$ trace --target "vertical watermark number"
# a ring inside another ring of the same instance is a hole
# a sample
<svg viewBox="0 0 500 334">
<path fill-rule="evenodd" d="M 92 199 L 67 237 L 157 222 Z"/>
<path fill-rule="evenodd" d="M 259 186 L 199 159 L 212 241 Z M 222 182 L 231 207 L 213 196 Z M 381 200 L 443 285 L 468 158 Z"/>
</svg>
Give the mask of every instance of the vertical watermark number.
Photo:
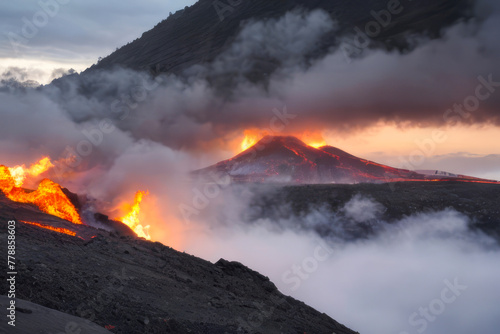
<svg viewBox="0 0 500 334">
<path fill-rule="evenodd" d="M 7 321 L 9 326 L 15 326 L 16 311 L 15 302 L 16 283 L 16 279 L 17 271 L 16 273 L 15 254 L 16 247 L 15 242 L 16 237 L 15 234 L 16 222 L 12 220 L 8 221 L 7 256 L 7 271 L 8 293 L 9 303 L 7 309 Z"/>
</svg>

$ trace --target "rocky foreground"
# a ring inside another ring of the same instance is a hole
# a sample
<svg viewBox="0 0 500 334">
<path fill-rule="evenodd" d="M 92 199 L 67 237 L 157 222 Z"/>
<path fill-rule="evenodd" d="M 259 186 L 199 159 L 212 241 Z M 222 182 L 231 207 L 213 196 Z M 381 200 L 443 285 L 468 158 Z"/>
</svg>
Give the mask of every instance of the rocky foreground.
<svg viewBox="0 0 500 334">
<path fill-rule="evenodd" d="M 354 332 L 327 316 L 290 297 L 282 295 L 269 279 L 239 263 L 220 260 L 214 264 L 154 242 L 74 224 L 41 212 L 32 205 L 14 203 L 0 194 L 0 234 L 3 254 L 7 254 L 7 221 L 16 220 L 16 296 L 18 303 L 16 328 L 8 326 L 4 315 L 0 327 L 0 333 L 118 333 L 201 333 L 205 334 L 238 333 L 324 333 L 349 334 Z M 75 237 L 20 222 L 24 220 L 76 231 Z M 0 300 L 3 310 L 8 300 L 4 295 Z M 2 279 L 2 291 L 8 291 L 6 280 Z"/>
</svg>

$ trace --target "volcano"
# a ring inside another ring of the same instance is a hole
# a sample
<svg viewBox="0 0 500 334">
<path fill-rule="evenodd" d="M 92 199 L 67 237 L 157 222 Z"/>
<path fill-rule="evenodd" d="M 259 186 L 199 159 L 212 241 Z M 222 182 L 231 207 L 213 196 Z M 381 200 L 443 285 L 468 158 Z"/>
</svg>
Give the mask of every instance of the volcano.
<svg viewBox="0 0 500 334">
<path fill-rule="evenodd" d="M 203 169 L 194 171 L 192 175 L 203 178 L 212 177 L 215 173 L 218 177 L 229 176 L 233 182 L 257 182 L 300 183 L 377 183 L 407 181 L 455 181 L 489 183 L 498 183 L 495 181 L 438 171 L 431 171 L 419 172 L 391 167 L 354 156 L 338 148 L 330 146 L 324 146 L 317 148 L 309 146 L 294 136 L 266 136 L 253 146 L 234 157 Z"/>
</svg>

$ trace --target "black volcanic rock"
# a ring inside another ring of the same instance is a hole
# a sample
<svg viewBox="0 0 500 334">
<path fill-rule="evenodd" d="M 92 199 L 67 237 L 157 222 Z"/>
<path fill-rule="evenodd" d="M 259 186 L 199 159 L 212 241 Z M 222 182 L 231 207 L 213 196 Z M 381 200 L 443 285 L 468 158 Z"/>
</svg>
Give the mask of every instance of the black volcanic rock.
<svg viewBox="0 0 500 334">
<path fill-rule="evenodd" d="M 210 179 L 214 173 L 222 177 L 228 175 L 234 182 L 270 182 L 293 183 L 354 183 L 363 182 L 374 183 L 404 181 L 426 181 L 433 180 L 437 176 L 420 174 L 410 170 L 394 168 L 356 157 L 335 147 L 324 146 L 317 149 L 308 145 L 293 136 L 266 136 L 253 146 L 234 157 L 203 169 L 192 172 L 194 176 Z M 479 182 L 497 182 L 459 175 L 455 177 L 439 178 L 443 180 L 453 180 Z"/>
<path fill-rule="evenodd" d="M 51 309 L 17 298 L 16 299 L 16 316 L 15 327 L 7 325 L 5 321 L 0 322 L 0 333 L 19 334 L 50 333 L 79 333 L 106 334 L 113 333 L 87 320 L 73 316 Z M 0 296 L 0 307 L 4 310 L 9 306 L 10 300 L 7 296 Z"/>
<path fill-rule="evenodd" d="M 190 66 L 212 61 L 227 48 L 236 37 L 245 22 L 277 18 L 292 10 L 301 9 L 309 11 L 316 9 L 324 9 L 339 25 L 339 31 L 327 35 L 310 57 L 318 57 L 324 54 L 333 46 L 339 44 L 338 36 L 345 33 L 353 33 L 355 26 L 362 27 L 368 22 L 375 20 L 369 12 L 387 9 L 388 0 L 353 0 L 349 1 L 333 0 L 287 0 L 283 1 L 249 0 L 237 1 L 238 5 L 229 6 L 227 1 L 200 0 L 195 4 L 173 14 L 137 39 L 114 52 L 89 69 L 91 71 L 99 69 L 108 69 L 114 66 L 121 66 L 137 70 L 143 70 L 155 73 L 179 73 Z M 373 40 L 386 49 L 398 48 L 403 49 L 410 47 L 406 39 L 407 33 L 425 32 L 432 38 L 440 35 L 442 28 L 466 16 L 471 2 L 467 0 L 431 0 L 409 1 L 401 0 L 404 11 L 393 18 L 390 25 L 382 30 Z M 255 71 L 273 72 L 273 61 L 265 60 L 265 66 Z M 222 21 L 215 7 L 216 2 L 230 8 L 224 12 Z"/>
<path fill-rule="evenodd" d="M 121 236 L 136 236 L 135 232 L 128 226 L 125 224 L 119 221 L 110 219 L 109 218 L 108 216 L 100 213 L 94 213 L 94 219 L 98 222 L 104 225 L 105 229 L 109 230 L 110 229 L 114 232 Z"/>
<path fill-rule="evenodd" d="M 30 205 L 15 203 L 0 195 L 0 236 L 2 240 L 7 240 L 7 220 L 16 219 L 16 287 L 16 297 L 61 312 L 89 320 L 100 326 L 108 328 L 111 332 L 124 334 L 165 333 L 219 334 L 224 333 L 285 333 L 352 334 L 356 333 L 327 316 L 290 297 L 282 295 L 268 278 L 236 262 L 231 262 L 221 259 L 215 264 L 172 249 L 159 243 L 133 237 L 127 237 L 81 225 L 73 226 L 79 236 L 70 236 L 19 222 L 25 218 L 46 225 L 61 227 L 74 224 L 40 212 Z M 1 291 L 8 291 L 6 280 L 2 278 Z M 7 254 L 7 243 L 3 242 L 0 250 Z M 20 331 L 21 334 L 33 334 L 35 331 Z M 61 327 L 53 333 L 65 332 L 65 328 Z M 61 320 L 65 316 L 57 313 L 56 318 Z"/>
</svg>

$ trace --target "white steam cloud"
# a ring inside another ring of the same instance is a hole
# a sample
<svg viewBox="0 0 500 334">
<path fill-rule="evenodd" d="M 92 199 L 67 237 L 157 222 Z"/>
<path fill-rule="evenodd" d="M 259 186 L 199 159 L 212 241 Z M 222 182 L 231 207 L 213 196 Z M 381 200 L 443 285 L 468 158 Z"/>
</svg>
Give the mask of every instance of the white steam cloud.
<svg viewBox="0 0 500 334">
<path fill-rule="evenodd" d="M 305 222 L 300 229 L 294 228 L 297 219 L 318 221 L 318 217 L 325 218 L 326 210 L 311 210 L 308 215 L 301 217 L 291 217 L 279 225 L 289 228 L 277 229 L 275 220 L 262 219 L 252 224 L 241 222 L 244 212 L 227 205 L 225 215 L 231 218 L 232 224 L 219 224 L 191 238 L 186 247 L 186 251 L 213 261 L 223 258 L 241 262 L 271 278 L 281 291 L 301 300 L 361 333 L 393 333 L 397 334 L 467 332 L 495 333 L 500 323 L 497 314 L 497 302 L 500 297 L 500 270 L 497 265 L 500 249 L 496 241 L 481 233 L 470 231 L 468 218 L 452 210 L 411 216 L 396 222 L 389 223 L 377 220 L 376 224 L 383 226 L 378 233 L 367 239 L 348 241 L 330 237 L 322 237 Z M 329 212 L 331 229 L 338 233 L 346 227 L 333 226 L 340 221 L 338 216 L 366 217 L 365 211 L 378 212 L 382 205 L 364 197 L 357 196 L 336 213 Z"/>
</svg>

